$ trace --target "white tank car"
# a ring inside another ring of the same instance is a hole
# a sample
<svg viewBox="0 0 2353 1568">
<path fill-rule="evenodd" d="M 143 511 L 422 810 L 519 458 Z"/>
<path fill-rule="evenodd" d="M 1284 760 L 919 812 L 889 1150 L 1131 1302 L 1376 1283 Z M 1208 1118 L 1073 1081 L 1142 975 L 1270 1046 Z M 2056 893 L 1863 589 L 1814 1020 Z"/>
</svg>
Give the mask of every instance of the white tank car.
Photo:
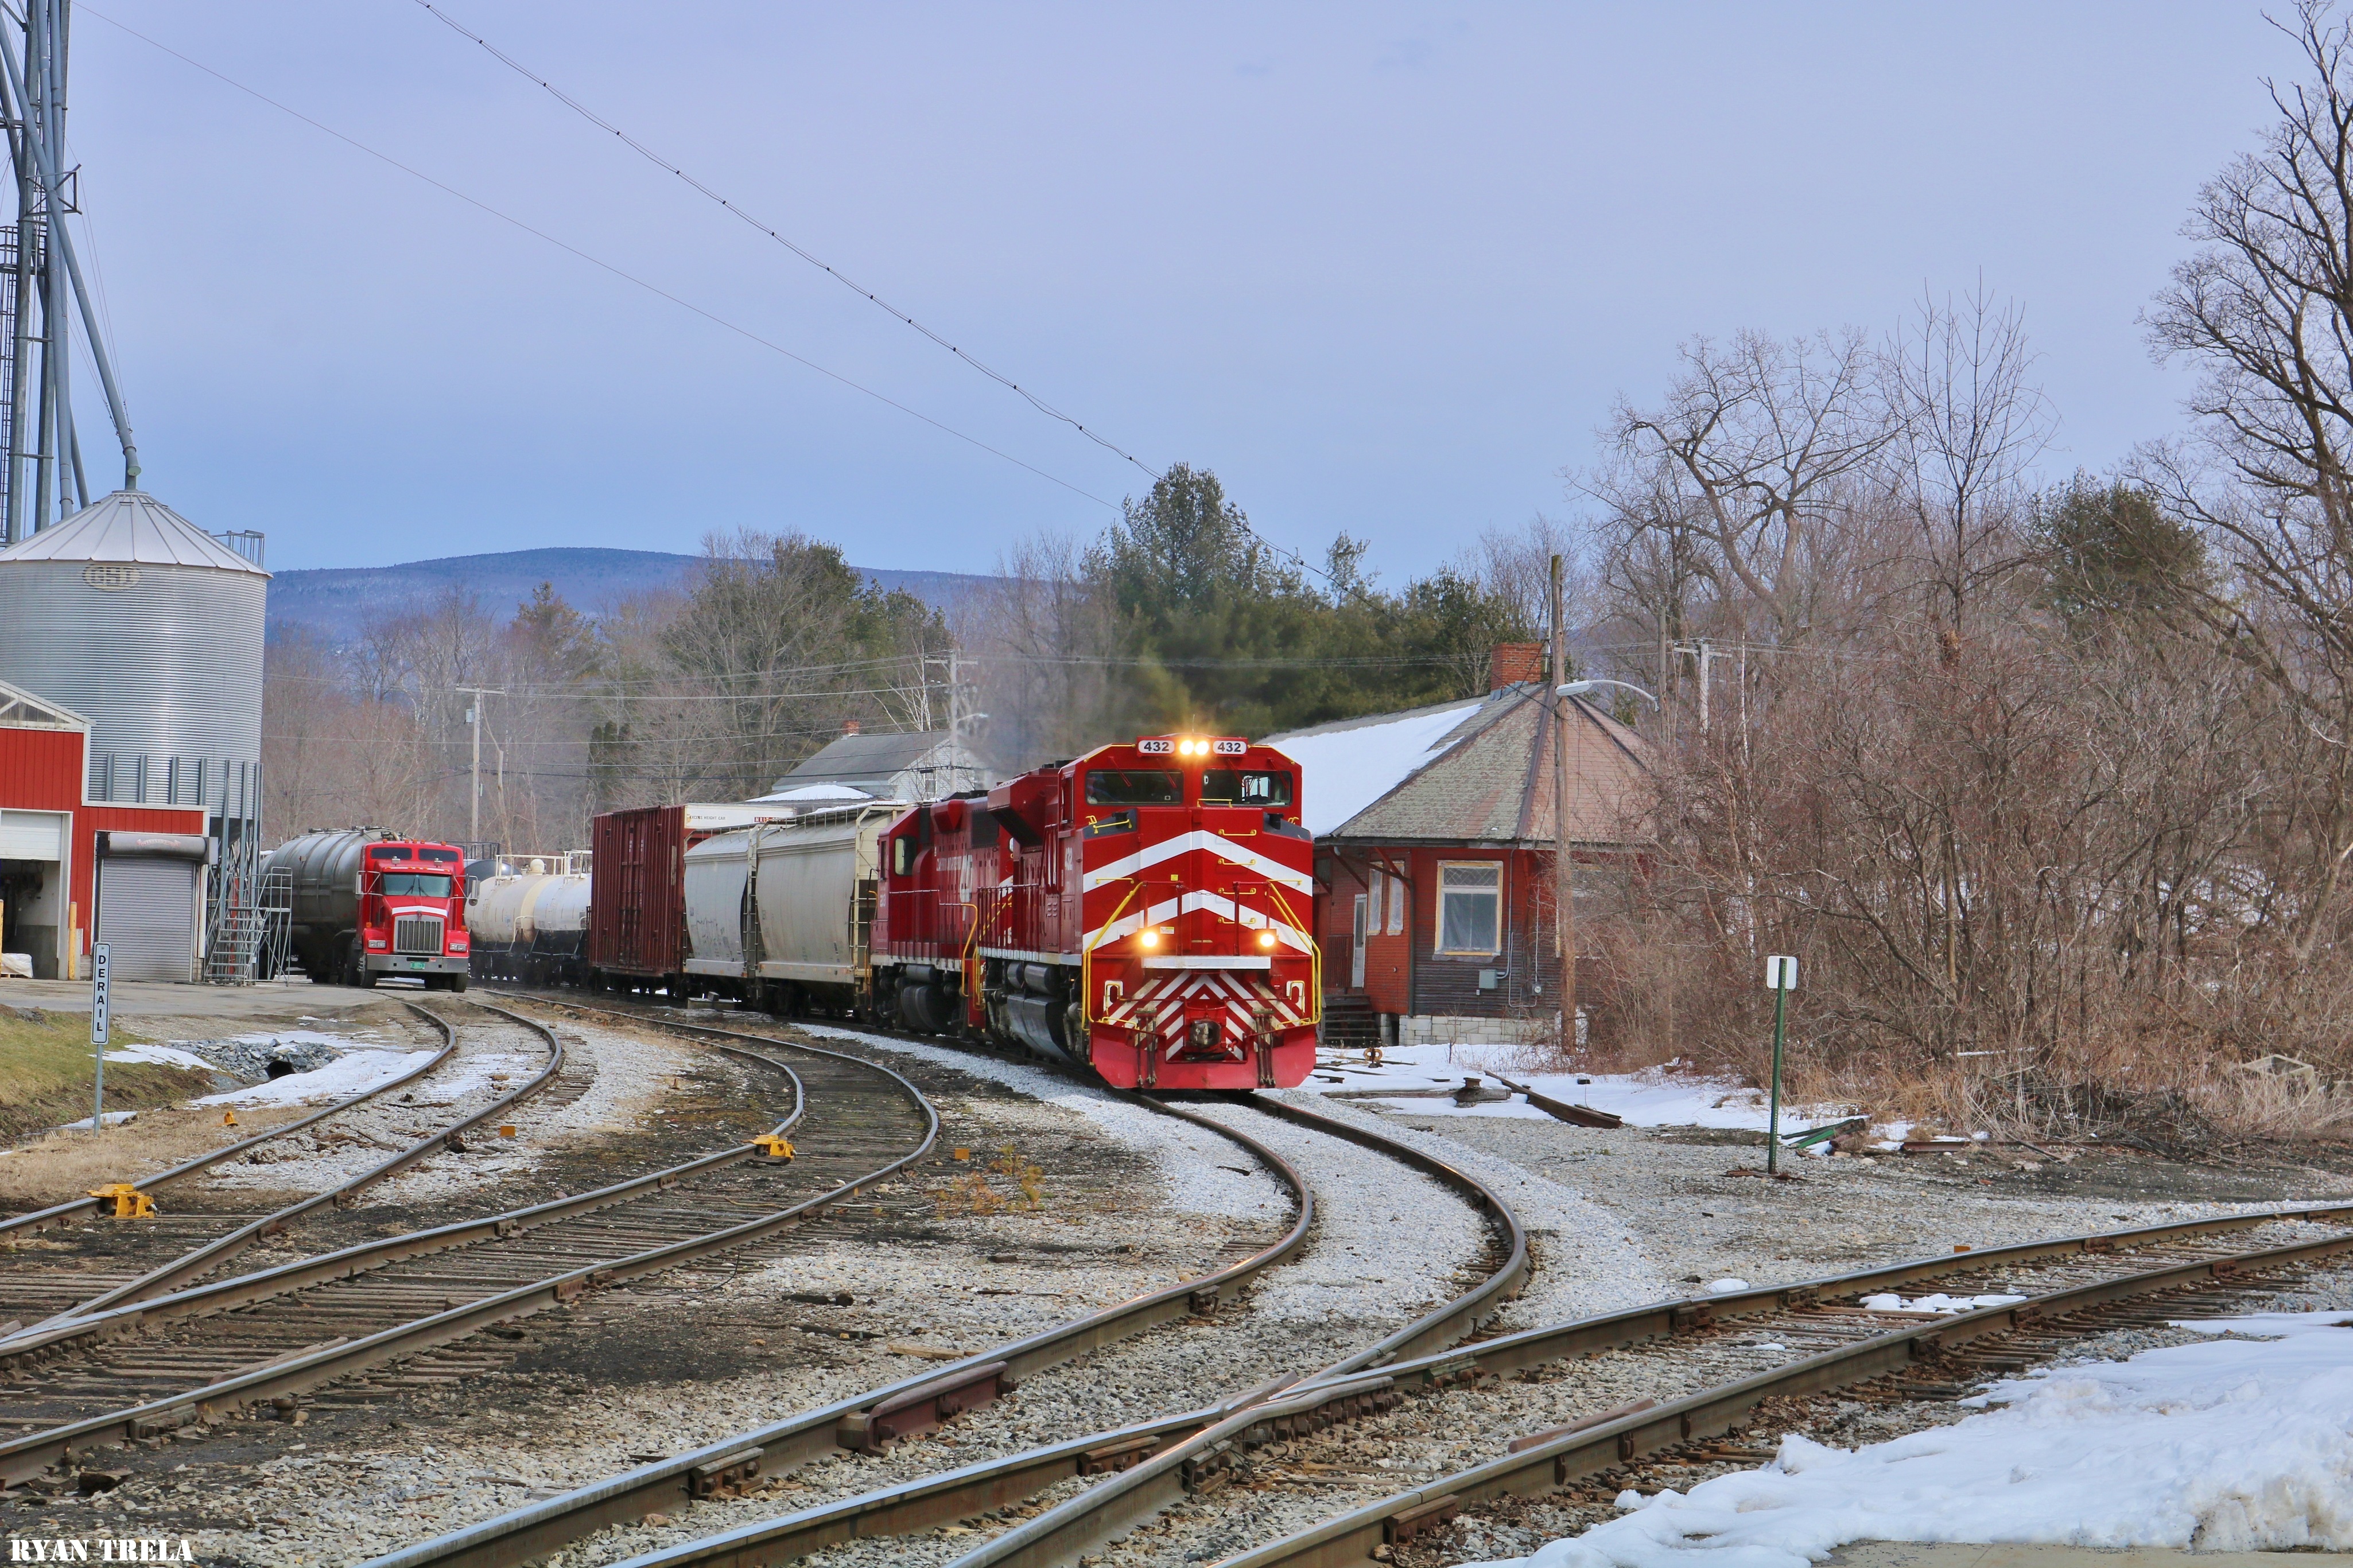
<svg viewBox="0 0 2353 1568">
<path fill-rule="evenodd" d="M 501 863 L 496 874 L 476 879 L 470 889 L 466 920 L 473 939 L 473 973 L 477 977 L 513 979 L 538 984 L 580 982 L 590 889 L 589 874 L 566 868 L 567 858 L 548 858 Z"/>
<path fill-rule="evenodd" d="M 719 981 L 733 994 L 772 1002 L 778 1012 L 846 1008 L 854 999 L 860 975 L 872 962 L 865 948 L 872 910 L 880 835 L 906 807 L 903 802 L 875 802 L 803 813 L 793 820 L 715 835 L 686 851 L 684 878 L 690 973 Z"/>
</svg>

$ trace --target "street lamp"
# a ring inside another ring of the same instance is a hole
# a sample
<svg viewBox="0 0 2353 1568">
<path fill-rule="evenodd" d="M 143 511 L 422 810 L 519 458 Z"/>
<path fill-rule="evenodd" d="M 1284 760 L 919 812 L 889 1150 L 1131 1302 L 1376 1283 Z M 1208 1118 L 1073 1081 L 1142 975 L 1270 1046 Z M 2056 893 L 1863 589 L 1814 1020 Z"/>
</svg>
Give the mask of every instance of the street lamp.
<svg viewBox="0 0 2353 1568">
<path fill-rule="evenodd" d="M 1567 697 L 1578 697 L 1586 695 L 1598 687 L 1608 686 L 1620 687 L 1658 706 L 1660 701 L 1655 696 L 1638 686 L 1620 680 L 1596 678 L 1577 680 L 1558 685 L 1555 689 L 1557 695 Z"/>
</svg>

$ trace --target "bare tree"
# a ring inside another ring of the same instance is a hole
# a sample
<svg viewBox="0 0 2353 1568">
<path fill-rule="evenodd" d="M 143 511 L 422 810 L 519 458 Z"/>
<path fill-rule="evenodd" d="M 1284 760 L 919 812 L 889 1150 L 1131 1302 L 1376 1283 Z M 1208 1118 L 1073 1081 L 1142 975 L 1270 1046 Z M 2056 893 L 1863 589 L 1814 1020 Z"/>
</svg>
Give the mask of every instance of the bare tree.
<svg viewBox="0 0 2353 1568">
<path fill-rule="evenodd" d="M 2285 30 L 2302 48 L 2309 76 L 2297 83 L 2265 82 L 2276 118 L 2260 151 L 2242 157 L 2202 188 L 2186 231 L 2197 245 L 2144 318 L 2155 351 L 2195 364 L 2202 376 L 2188 405 L 2196 425 L 2188 440 L 2145 448 L 2137 471 L 2176 513 L 2206 535 L 2223 570 L 2210 580 L 2178 584 L 2176 603 L 2286 700 L 2330 744 L 2323 762 L 2329 801 L 2313 822 L 2316 867 L 2295 952 L 2304 958 L 2345 921 L 2341 880 L 2353 841 L 2353 27 L 2332 21 L 2329 5 L 2304 0 Z"/>
<path fill-rule="evenodd" d="M 1880 376 L 1895 434 L 1887 457 L 1901 503 L 1915 522 L 1938 600 L 1956 631 L 1962 631 L 1968 601 L 1983 583 L 2015 565 L 2024 477 L 2047 447 L 2056 422 L 2047 399 L 2029 379 L 2032 364 L 2020 306 L 1997 304 L 1981 283 L 1957 304 L 1925 296 L 1915 314 L 1885 345 Z"/>
<path fill-rule="evenodd" d="M 1766 618 L 1767 637 L 1783 645 L 1803 641 L 1810 629 L 1809 583 L 1827 512 L 1840 501 L 1842 484 L 1874 462 L 1895 431 L 1877 383 L 1878 362 L 1860 331 L 1781 341 L 1746 331 L 1723 346 L 1697 338 L 1681 350 L 1682 369 L 1662 405 L 1645 410 L 1621 400 L 1608 433 L 1619 461 L 1583 487 L 1610 509 L 1623 530 L 1689 530 L 1710 547 L 1689 557 L 1726 591 L 1736 586 Z"/>
</svg>

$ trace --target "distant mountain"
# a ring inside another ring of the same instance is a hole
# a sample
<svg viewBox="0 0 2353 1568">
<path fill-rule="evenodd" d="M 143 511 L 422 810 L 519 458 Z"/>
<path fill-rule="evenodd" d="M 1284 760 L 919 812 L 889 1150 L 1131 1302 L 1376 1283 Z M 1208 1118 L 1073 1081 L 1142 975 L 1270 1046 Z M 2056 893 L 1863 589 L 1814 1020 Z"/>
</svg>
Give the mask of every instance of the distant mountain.
<svg viewBox="0 0 2353 1568">
<path fill-rule="evenodd" d="M 427 602 L 454 585 L 475 595 L 491 610 L 505 616 L 545 582 L 574 606 L 591 612 L 628 595 L 681 585 L 699 557 L 683 554 L 605 548 L 548 548 L 447 558 L 375 568 L 328 568 L 278 572 L 268 585 L 268 616 L 273 627 L 282 622 L 305 626 L 335 644 L 353 640 L 369 615 L 406 604 Z M 904 589 L 938 608 L 948 609 L 970 588 L 993 580 L 983 576 L 941 572 L 861 568 L 869 579 L 886 588 Z"/>
</svg>

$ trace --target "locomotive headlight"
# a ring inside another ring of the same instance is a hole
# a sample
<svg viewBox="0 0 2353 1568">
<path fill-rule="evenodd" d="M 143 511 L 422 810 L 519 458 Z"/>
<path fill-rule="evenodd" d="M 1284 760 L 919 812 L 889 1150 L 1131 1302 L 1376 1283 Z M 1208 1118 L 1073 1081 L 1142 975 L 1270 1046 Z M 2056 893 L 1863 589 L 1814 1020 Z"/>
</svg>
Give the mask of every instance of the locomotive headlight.
<svg viewBox="0 0 2353 1568">
<path fill-rule="evenodd" d="M 1156 930 L 1147 928 L 1141 932 L 1139 938 L 1140 945 L 1146 948 L 1157 947 L 1159 940 L 1159 934 Z"/>
<path fill-rule="evenodd" d="M 1277 943 L 1277 935 L 1272 930 L 1264 930 L 1260 932 L 1257 939 L 1258 944 L 1261 949 L 1272 949 Z"/>
</svg>

